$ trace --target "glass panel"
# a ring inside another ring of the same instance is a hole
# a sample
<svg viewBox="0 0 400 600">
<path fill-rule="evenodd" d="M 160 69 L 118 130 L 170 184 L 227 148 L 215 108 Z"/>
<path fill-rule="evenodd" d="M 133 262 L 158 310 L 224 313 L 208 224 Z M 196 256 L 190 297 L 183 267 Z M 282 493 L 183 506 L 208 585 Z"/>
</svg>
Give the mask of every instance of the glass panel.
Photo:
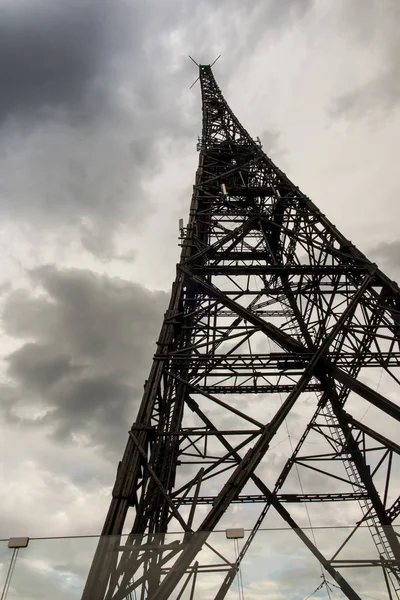
<svg viewBox="0 0 400 600">
<path fill-rule="evenodd" d="M 7 600 L 70 600 L 80 598 L 98 540 L 96 537 L 31 539 L 27 548 L 20 549 L 12 578 Z"/>
<path fill-rule="evenodd" d="M 309 596 L 316 599 L 335 598 L 346 599 L 334 577 L 321 570 L 320 564 L 297 534 L 291 529 L 259 530 L 243 559 L 239 573 L 233 575 L 225 600 L 279 600 L 283 599 L 302 600 Z M 161 565 L 163 577 L 181 554 L 181 550 L 192 546 L 200 548 L 191 564 L 170 596 L 170 600 L 213 600 L 226 576 L 232 573 L 231 567 L 251 533 L 246 530 L 242 539 L 227 539 L 225 531 L 218 531 L 206 536 L 206 542 L 196 534 L 186 538 L 181 534 L 168 534 L 147 543 L 140 552 L 141 539 L 111 538 L 104 539 L 107 556 L 113 559 L 130 556 L 132 561 L 138 565 L 133 584 L 125 581 L 124 590 L 129 583 L 131 595 L 125 596 L 130 600 L 140 597 L 140 587 L 144 564 L 148 564 L 147 580 L 152 582 L 152 573 L 157 573 L 157 566 Z M 28 547 L 20 550 L 6 600 L 80 600 L 99 538 L 32 539 Z M 334 565 L 361 598 L 373 597 L 383 600 L 388 600 L 388 595 L 377 551 L 367 527 L 360 527 L 336 556 Z M 350 527 L 303 530 L 310 540 L 326 558 L 330 559 L 351 532 Z M 6 542 L 0 549 L 8 565 L 12 555 Z M 349 562 L 356 560 L 367 561 L 363 566 Z"/>
<path fill-rule="evenodd" d="M 346 598 L 334 577 L 326 572 L 294 530 L 281 530 L 259 531 L 250 547 L 242 564 L 242 574 L 245 597 L 270 599 L 277 598 L 287 598 L 298 600 L 308 597 L 315 598 Z M 345 561 L 377 559 L 378 555 L 368 528 L 364 527 L 357 531 L 336 558 L 341 563 L 333 564 L 336 569 L 362 598 L 374 597 L 380 600 L 389 599 L 381 567 L 368 565 L 357 567 Z M 331 559 L 335 553 L 351 532 L 352 528 L 341 527 L 307 530 L 303 530 L 309 539 L 327 559 Z M 239 588 L 236 581 L 236 593 Z M 231 592 L 235 591 L 233 586 Z"/>
<path fill-rule="evenodd" d="M 8 547 L 8 540 L 0 540 L 0 598 L 3 591 L 6 580 L 7 575 L 11 561 L 13 550 Z"/>
</svg>

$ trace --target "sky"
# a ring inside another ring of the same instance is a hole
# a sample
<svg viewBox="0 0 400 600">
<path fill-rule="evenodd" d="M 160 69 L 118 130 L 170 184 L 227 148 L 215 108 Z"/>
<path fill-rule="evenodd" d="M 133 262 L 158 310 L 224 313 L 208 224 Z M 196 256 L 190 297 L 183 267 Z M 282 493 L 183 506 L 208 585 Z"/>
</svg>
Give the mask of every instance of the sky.
<svg viewBox="0 0 400 600">
<path fill-rule="evenodd" d="M 196 141 L 201 132 L 200 91 L 198 85 L 190 88 L 198 73 L 188 55 L 205 64 L 222 55 L 213 71 L 229 104 L 252 137 L 260 136 L 265 151 L 349 238 L 395 280 L 400 278 L 398 143 L 400 131 L 400 70 L 399 3 L 391 0 L 261 0 L 245 3 L 240 0 L 190 2 L 186 0 L 0 0 L 0 299 L 2 339 L 0 354 L 0 455 L 1 459 L 0 538 L 16 535 L 51 536 L 96 534 L 101 528 L 119 460 L 138 406 L 178 262 L 178 220 L 187 216 L 197 162 Z"/>
</svg>

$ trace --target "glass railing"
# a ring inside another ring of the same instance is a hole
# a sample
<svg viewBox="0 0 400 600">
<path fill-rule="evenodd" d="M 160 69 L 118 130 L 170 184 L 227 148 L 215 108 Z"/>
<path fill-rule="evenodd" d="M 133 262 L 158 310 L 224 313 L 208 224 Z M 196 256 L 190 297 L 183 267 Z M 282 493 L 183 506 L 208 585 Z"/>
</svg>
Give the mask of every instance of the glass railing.
<svg viewBox="0 0 400 600">
<path fill-rule="evenodd" d="M 168 597 L 175 600 L 213 600 L 225 580 L 228 600 L 266 600 L 343 599 L 347 597 L 333 571 L 326 572 L 298 534 L 293 529 L 259 529 L 245 553 L 239 569 L 235 568 L 235 561 L 249 539 L 250 531 L 227 531 L 234 537 L 228 539 L 226 531 L 215 531 L 210 534 L 194 535 L 169 534 L 151 541 L 126 536 L 102 539 L 103 549 L 97 551 L 99 567 L 91 582 L 101 587 L 86 594 L 85 600 L 98 600 L 105 597 L 101 581 L 105 563 L 121 577 L 114 577 L 112 598 L 121 599 L 140 600 L 143 581 L 150 587 L 166 577 L 175 582 Z M 8 540 L 0 541 L 0 600 L 79 600 L 82 595 L 100 538 L 93 536 L 85 537 L 30 539 L 27 547 L 10 548 Z M 340 573 L 358 596 L 363 599 L 390 600 L 388 586 L 395 590 L 396 565 L 379 553 L 368 529 L 361 526 L 335 558 L 335 553 L 351 532 L 351 528 L 340 527 L 303 530 L 314 546 L 330 561 L 330 565 Z M 144 597 L 152 597 L 148 590 Z M 190 554 L 190 548 L 195 548 L 194 554 Z M 393 590 L 393 599 L 399 598 Z"/>
</svg>

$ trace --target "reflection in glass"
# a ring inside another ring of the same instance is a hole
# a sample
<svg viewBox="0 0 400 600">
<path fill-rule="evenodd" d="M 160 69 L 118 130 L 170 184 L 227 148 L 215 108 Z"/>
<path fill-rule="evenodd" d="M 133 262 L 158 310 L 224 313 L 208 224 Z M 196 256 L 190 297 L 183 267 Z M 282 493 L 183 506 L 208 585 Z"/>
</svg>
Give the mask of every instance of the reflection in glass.
<svg viewBox="0 0 400 600">
<path fill-rule="evenodd" d="M 333 598 L 346 599 L 336 582 L 322 570 L 319 563 L 292 529 L 288 529 L 259 530 L 249 548 L 226 596 L 227 600 L 302 600 L 309 596 L 316 599 Z M 79 600 L 81 596 L 99 539 L 95 537 L 77 537 L 73 538 L 32 539 L 28 547 L 20 550 L 6 600 Z M 197 562 L 195 584 L 188 571 L 171 596 L 171 600 L 213 600 L 249 536 L 248 530 L 243 539 L 227 539 L 225 531 L 217 531 L 210 534 L 196 558 Z M 378 564 L 363 567 L 339 568 L 361 598 L 375 597 L 380 600 L 387 600 L 388 596 L 382 570 Z M 367 527 L 360 527 L 335 560 L 342 561 L 342 566 L 349 560 L 377 557 Z M 307 529 L 307 534 L 326 557 L 331 558 L 332 554 L 351 532 L 351 527 Z M 3 581 L 12 553 L 5 541 L 0 547 L 0 559 L 3 563 L 2 575 Z M 163 539 L 164 548 L 170 545 L 181 544 L 183 540 L 181 534 L 167 534 Z M 109 539 L 111 551 L 121 554 L 125 540 Z M 127 599 L 140 598 L 140 590 L 136 589 Z M 187 578 L 188 582 L 183 592 L 181 585 Z M 156 552 L 165 552 L 162 548 Z"/>
<path fill-rule="evenodd" d="M 76 537 L 70 538 L 32 539 L 28 547 L 20 550 L 19 556 L 13 574 L 7 600 L 70 600 L 80 598 L 98 539 L 97 537 Z"/>
<path fill-rule="evenodd" d="M 3 598 L 4 588 L 9 570 L 13 553 L 12 549 L 8 548 L 8 540 L 0 540 L 0 598 Z"/>
</svg>

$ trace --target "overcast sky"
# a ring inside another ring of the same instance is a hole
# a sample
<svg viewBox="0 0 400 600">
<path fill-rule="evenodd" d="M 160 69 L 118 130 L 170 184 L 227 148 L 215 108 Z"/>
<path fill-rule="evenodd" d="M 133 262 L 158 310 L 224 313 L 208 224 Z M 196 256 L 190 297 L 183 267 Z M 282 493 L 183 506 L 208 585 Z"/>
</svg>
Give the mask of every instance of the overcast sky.
<svg viewBox="0 0 400 600">
<path fill-rule="evenodd" d="M 2 317 L 0 432 L 2 479 L 0 536 L 96 534 L 101 528 L 115 471 L 139 402 L 178 259 L 178 219 L 187 216 L 197 160 L 196 141 L 201 132 L 200 93 L 198 85 L 189 90 L 198 73 L 187 54 L 206 64 L 223 54 L 213 71 L 229 104 L 251 135 L 260 137 L 266 152 L 346 235 L 395 279 L 400 273 L 399 197 L 400 71 L 399 3 L 395 0 L 262 0 L 250 2 L 231 0 L 191 2 L 183 0 L 0 0 L 0 285 Z"/>
</svg>

